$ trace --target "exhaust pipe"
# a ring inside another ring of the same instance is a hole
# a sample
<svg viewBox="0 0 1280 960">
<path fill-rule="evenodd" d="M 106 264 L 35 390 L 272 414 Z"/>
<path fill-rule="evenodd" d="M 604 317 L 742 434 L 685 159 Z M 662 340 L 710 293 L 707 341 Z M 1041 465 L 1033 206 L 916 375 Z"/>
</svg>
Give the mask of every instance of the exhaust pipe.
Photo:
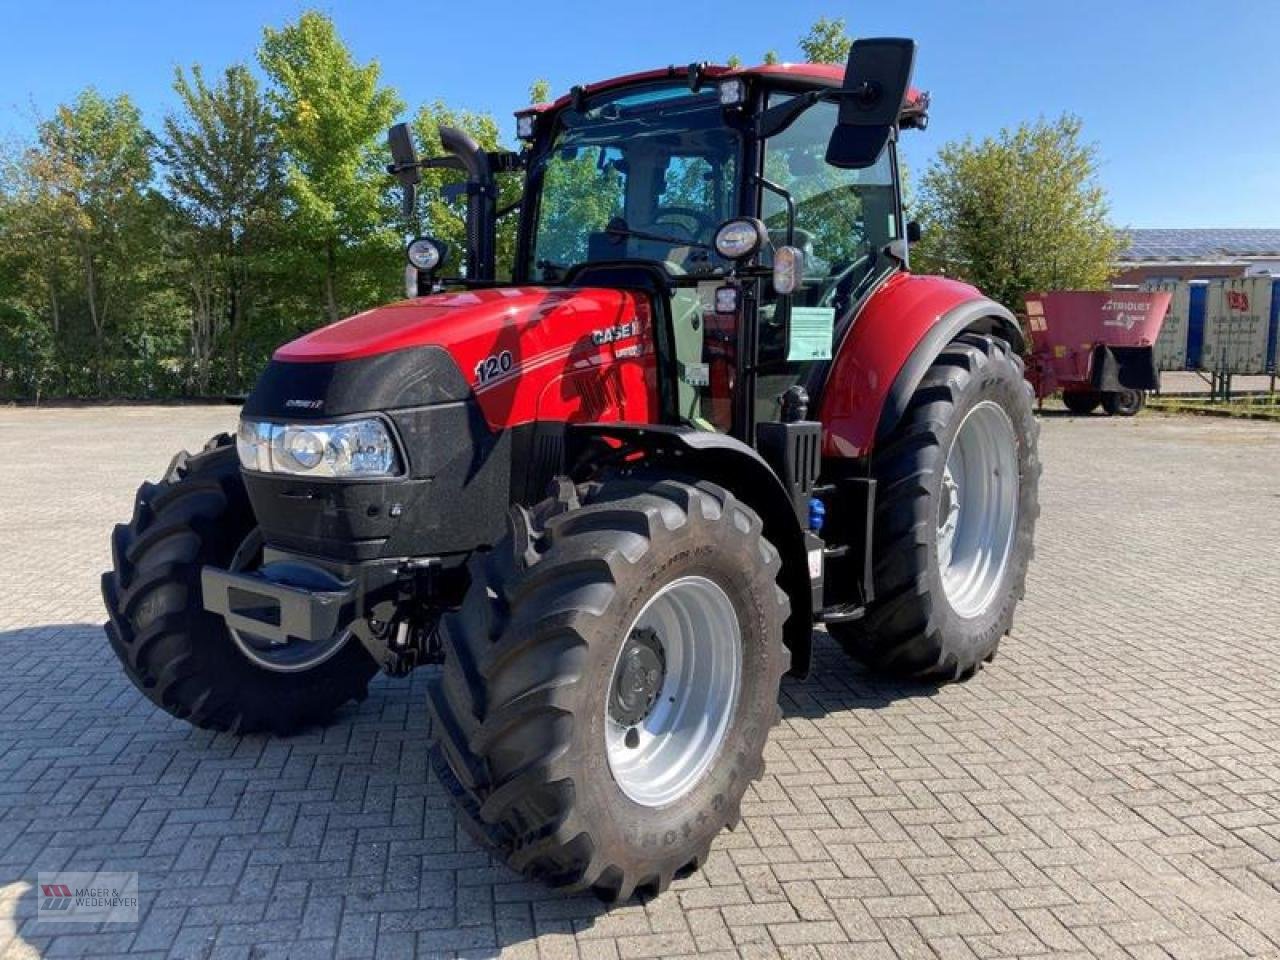
<svg viewBox="0 0 1280 960">
<path fill-rule="evenodd" d="M 440 125 L 439 134 L 443 148 L 460 161 L 468 178 L 464 188 L 467 194 L 466 235 L 467 278 L 474 281 L 493 282 L 495 274 L 497 185 L 489 156 L 471 136 L 455 128 Z"/>
</svg>

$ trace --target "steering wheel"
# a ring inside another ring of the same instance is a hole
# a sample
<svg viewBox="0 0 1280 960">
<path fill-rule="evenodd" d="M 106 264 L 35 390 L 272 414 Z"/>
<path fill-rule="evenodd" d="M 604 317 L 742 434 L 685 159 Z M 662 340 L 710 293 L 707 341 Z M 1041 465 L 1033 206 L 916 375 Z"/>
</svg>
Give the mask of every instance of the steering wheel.
<svg viewBox="0 0 1280 960">
<path fill-rule="evenodd" d="M 838 273 L 830 277 L 824 287 L 818 300 L 820 306 L 831 306 L 833 302 L 841 284 L 856 271 L 863 269 L 873 254 L 869 252 L 857 258 Z"/>
<path fill-rule="evenodd" d="M 667 206 L 658 209 L 653 219 L 655 225 L 669 218 L 685 219 L 692 222 L 692 226 L 685 224 L 672 224 L 684 231 L 687 235 L 686 239 L 695 240 L 703 231 L 713 229 L 715 224 L 707 213 L 699 209 L 685 206 Z"/>
</svg>

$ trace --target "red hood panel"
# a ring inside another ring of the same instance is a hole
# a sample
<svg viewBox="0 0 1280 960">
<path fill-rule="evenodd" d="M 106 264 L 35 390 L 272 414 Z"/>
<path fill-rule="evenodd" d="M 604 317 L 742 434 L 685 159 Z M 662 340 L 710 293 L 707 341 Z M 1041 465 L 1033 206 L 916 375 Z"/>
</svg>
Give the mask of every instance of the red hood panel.
<svg viewBox="0 0 1280 960">
<path fill-rule="evenodd" d="M 279 348 L 273 356 L 279 362 L 316 363 L 352 360 L 415 347 L 436 346 L 449 350 L 464 378 L 470 382 L 487 421 L 495 430 L 541 419 L 567 421 L 650 419 L 657 412 L 656 368 L 648 300 L 640 293 L 604 288 L 509 287 L 440 294 L 381 306 L 312 332 Z"/>
<path fill-rule="evenodd" d="M 594 317 L 612 316 L 626 305 L 634 305 L 638 298 L 632 293 L 607 289 L 570 290 L 527 287 L 514 287 L 441 294 L 398 302 L 371 309 L 305 335 L 277 349 L 273 358 L 288 362 L 328 362 L 360 358 L 412 347 L 432 345 L 450 348 L 464 340 L 516 326 L 527 327 L 550 321 L 559 324 L 588 312 Z"/>
</svg>

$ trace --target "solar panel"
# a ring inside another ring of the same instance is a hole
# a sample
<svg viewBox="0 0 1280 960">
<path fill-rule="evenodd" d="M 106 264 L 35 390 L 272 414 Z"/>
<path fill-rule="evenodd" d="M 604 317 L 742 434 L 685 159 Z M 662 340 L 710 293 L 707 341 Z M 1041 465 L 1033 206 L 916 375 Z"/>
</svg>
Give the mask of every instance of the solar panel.
<svg viewBox="0 0 1280 960">
<path fill-rule="evenodd" d="M 1120 259 L 1132 261 L 1151 260 L 1193 260 L 1226 259 L 1245 257 L 1280 257 L 1280 229 L 1136 229 L 1120 231 L 1128 246 L 1120 255 Z"/>
</svg>

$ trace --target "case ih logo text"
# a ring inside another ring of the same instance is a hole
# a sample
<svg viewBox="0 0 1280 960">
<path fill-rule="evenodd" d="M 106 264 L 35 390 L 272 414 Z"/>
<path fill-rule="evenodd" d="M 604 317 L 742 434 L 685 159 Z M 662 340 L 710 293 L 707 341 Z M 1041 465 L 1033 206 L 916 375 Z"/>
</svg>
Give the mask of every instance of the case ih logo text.
<svg viewBox="0 0 1280 960">
<path fill-rule="evenodd" d="M 597 346 L 619 342 L 636 337 L 639 333 L 639 323 L 636 319 L 630 322 L 594 330 L 591 335 L 593 344 Z"/>
<path fill-rule="evenodd" d="M 1250 308 L 1250 304 L 1248 295 L 1245 291 L 1227 290 L 1225 294 L 1228 309 L 1238 312 L 1248 312 Z"/>
</svg>

